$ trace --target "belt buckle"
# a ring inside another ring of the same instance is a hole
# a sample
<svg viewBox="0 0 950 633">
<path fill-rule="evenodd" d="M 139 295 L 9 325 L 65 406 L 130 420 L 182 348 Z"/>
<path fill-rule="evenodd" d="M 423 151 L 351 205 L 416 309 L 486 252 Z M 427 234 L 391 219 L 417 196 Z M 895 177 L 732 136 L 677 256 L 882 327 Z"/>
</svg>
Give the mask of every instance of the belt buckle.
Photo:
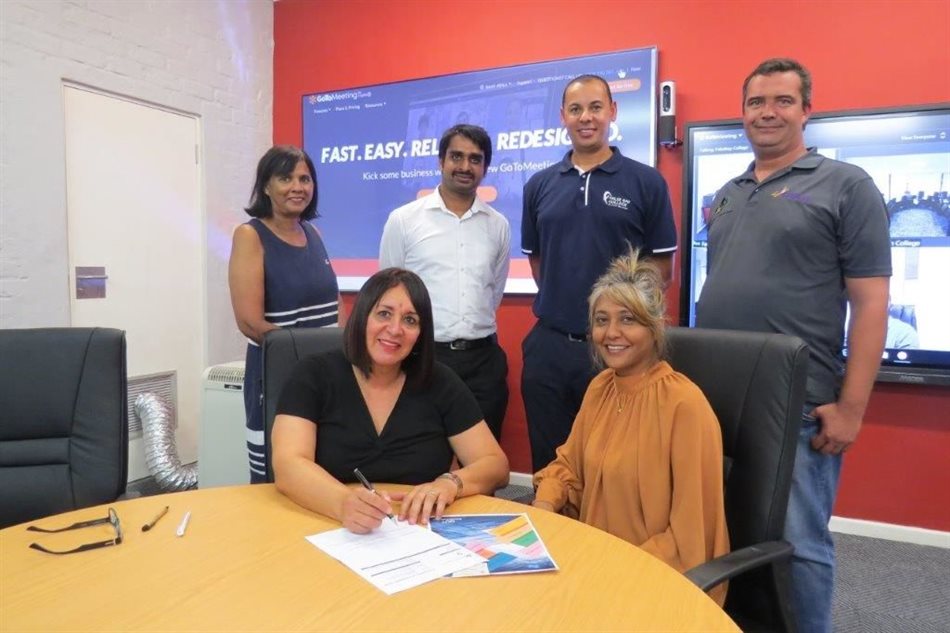
<svg viewBox="0 0 950 633">
<path fill-rule="evenodd" d="M 460 339 L 455 339 L 449 343 L 449 349 L 455 351 L 463 351 L 467 349 L 467 344 L 466 346 L 467 341 Z"/>
</svg>

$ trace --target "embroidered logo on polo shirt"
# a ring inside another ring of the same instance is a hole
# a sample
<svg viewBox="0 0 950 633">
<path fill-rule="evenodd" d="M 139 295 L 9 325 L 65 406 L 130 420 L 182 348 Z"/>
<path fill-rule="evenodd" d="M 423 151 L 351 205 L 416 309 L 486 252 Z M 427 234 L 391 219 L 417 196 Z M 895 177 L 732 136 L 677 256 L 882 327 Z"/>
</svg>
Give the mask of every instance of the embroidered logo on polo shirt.
<svg viewBox="0 0 950 633">
<path fill-rule="evenodd" d="M 603 200 L 606 205 L 628 211 L 631 200 L 621 197 L 612 195 L 609 191 L 604 191 Z"/>
<path fill-rule="evenodd" d="M 724 197 L 720 201 L 713 213 L 713 217 L 716 217 L 724 213 L 728 204 L 728 198 Z"/>
<path fill-rule="evenodd" d="M 790 191 L 789 187 L 786 184 L 782 189 L 774 191 L 770 195 L 774 198 L 782 198 L 793 201 L 804 203 L 808 203 L 810 199 L 807 195 Z"/>
</svg>

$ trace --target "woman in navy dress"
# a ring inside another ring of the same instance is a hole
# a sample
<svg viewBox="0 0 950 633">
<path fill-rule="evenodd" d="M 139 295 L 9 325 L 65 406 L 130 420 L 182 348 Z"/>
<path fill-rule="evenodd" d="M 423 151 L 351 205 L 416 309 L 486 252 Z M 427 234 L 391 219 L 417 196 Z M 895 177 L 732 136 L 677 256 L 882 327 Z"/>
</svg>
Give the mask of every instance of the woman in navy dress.
<svg viewBox="0 0 950 633">
<path fill-rule="evenodd" d="M 252 484 L 266 481 L 262 396 L 262 361 L 260 344 L 267 331 L 280 327 L 330 327 L 342 323 L 338 285 L 321 237 L 310 222 L 317 217 L 317 187 L 314 165 L 306 152 L 292 146 L 280 145 L 273 147 L 260 159 L 249 207 L 245 211 L 253 218 L 235 229 L 229 267 L 229 283 L 232 305 L 238 327 L 248 340 L 244 386 L 250 478 Z"/>
</svg>

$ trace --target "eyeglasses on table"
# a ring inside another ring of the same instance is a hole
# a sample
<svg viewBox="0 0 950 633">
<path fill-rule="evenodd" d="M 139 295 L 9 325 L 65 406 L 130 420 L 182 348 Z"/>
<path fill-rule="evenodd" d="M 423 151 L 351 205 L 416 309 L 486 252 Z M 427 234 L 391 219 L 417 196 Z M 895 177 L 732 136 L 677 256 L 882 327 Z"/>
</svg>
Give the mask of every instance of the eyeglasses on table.
<svg viewBox="0 0 950 633">
<path fill-rule="evenodd" d="M 81 521 L 65 527 L 54 529 L 44 528 L 33 525 L 27 527 L 26 530 L 44 533 L 59 533 L 98 525 L 111 524 L 114 530 L 114 537 L 108 540 L 85 544 L 69 550 L 51 550 L 36 542 L 29 544 L 30 548 L 50 554 L 62 555 L 81 552 L 121 544 L 123 539 L 123 535 L 119 517 L 111 506 L 108 510 L 108 516 L 103 518 Z"/>
</svg>

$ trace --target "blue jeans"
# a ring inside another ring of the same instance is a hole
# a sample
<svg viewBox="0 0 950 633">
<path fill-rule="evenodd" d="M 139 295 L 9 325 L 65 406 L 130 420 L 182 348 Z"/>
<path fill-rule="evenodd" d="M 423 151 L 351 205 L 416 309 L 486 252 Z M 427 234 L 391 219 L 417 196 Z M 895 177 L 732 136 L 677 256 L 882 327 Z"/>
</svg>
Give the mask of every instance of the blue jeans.
<svg viewBox="0 0 950 633">
<path fill-rule="evenodd" d="M 819 421 L 807 413 L 815 409 L 814 405 L 805 405 L 795 461 L 784 536 L 795 548 L 791 564 L 791 600 L 799 633 L 830 633 L 832 629 L 831 615 L 834 583 L 835 557 L 833 540 L 828 525 L 835 501 L 841 465 L 841 455 L 824 455 L 812 449 L 810 441 L 819 430 Z"/>
</svg>

